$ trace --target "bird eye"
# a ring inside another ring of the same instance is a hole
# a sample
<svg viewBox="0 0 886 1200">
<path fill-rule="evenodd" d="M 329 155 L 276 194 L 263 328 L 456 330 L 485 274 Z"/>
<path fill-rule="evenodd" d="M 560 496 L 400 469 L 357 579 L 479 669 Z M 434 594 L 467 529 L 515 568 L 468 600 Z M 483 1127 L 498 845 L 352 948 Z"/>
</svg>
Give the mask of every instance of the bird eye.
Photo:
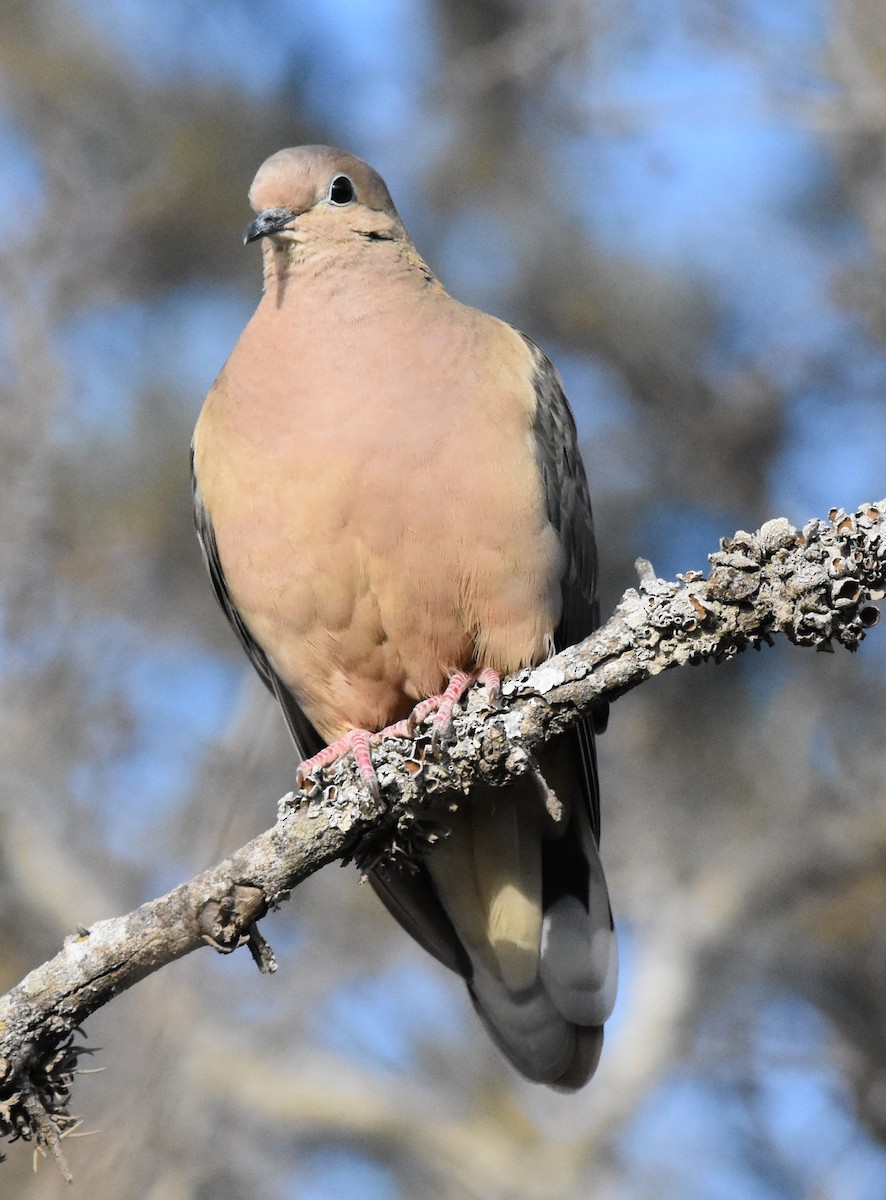
<svg viewBox="0 0 886 1200">
<path fill-rule="evenodd" d="M 332 180 L 329 187 L 328 196 L 329 202 L 340 207 L 349 204 L 355 197 L 354 187 L 350 179 L 345 175 L 337 175 Z"/>
</svg>

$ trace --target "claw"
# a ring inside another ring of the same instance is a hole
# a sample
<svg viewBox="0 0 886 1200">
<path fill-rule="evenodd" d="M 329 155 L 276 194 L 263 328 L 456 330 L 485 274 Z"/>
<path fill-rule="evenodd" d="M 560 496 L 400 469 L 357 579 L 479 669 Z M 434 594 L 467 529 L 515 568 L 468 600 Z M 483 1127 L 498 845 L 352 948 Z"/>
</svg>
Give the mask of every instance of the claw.
<svg viewBox="0 0 886 1200">
<path fill-rule="evenodd" d="M 343 737 L 325 747 L 317 754 L 301 762 L 296 769 L 296 788 L 301 789 L 316 770 L 328 766 L 349 752 L 353 753 L 363 784 L 375 800 L 379 799 L 380 791 L 378 778 L 371 760 L 370 749 L 370 739 L 374 737 L 368 730 L 354 729 Z"/>
<path fill-rule="evenodd" d="M 474 681 L 477 673 L 457 672 L 451 678 L 444 692 L 438 697 L 432 698 L 437 701 L 436 712 L 432 726 L 432 747 L 436 753 L 439 748 L 440 744 L 450 736 L 453 722 L 453 712 L 455 705 L 462 697 Z"/>
<path fill-rule="evenodd" d="M 380 798 L 380 787 L 378 777 L 372 762 L 370 750 L 370 740 L 372 736 L 367 730 L 353 730 L 350 735 L 351 744 L 356 764 L 363 782 L 375 802 Z"/>
<path fill-rule="evenodd" d="M 477 681 L 486 689 L 489 702 L 493 707 L 498 707 L 501 696 L 501 678 L 498 672 L 490 668 L 485 668 L 480 671 Z"/>
<path fill-rule="evenodd" d="M 449 737 L 452 729 L 454 708 L 474 682 L 479 682 L 485 687 L 491 704 L 496 705 L 499 699 L 501 682 L 499 673 L 490 668 L 465 672 L 457 672 L 451 678 L 444 692 L 420 702 L 413 711 L 410 718 L 414 725 L 420 724 L 431 713 L 436 713 L 432 726 L 432 748 L 437 751 L 441 743 Z"/>
</svg>

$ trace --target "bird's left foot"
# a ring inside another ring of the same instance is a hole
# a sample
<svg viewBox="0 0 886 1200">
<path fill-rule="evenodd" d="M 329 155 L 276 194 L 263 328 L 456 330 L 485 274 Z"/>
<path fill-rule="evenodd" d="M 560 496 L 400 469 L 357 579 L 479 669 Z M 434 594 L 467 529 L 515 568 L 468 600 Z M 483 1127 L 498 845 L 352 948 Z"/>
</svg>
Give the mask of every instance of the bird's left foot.
<svg viewBox="0 0 886 1200">
<path fill-rule="evenodd" d="M 413 737 L 415 728 L 431 714 L 435 714 L 432 726 L 432 745 L 435 750 L 451 734 L 454 707 L 476 681 L 486 688 L 490 702 L 496 704 L 500 696 L 501 679 L 498 673 L 489 667 L 468 672 L 463 671 L 457 672 L 451 677 L 445 691 L 419 702 L 407 719 L 390 728 L 404 736 Z"/>
</svg>

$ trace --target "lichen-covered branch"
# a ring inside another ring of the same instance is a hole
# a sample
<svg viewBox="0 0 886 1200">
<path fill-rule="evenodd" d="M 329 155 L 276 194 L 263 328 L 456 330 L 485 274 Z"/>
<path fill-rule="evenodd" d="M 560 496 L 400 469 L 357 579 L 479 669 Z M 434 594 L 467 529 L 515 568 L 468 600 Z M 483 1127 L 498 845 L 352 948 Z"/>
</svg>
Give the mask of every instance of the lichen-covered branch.
<svg viewBox="0 0 886 1200">
<path fill-rule="evenodd" d="M 853 651 L 878 617 L 877 603 L 886 592 L 886 499 L 848 514 L 834 509 L 827 520 L 812 520 L 799 532 L 783 519 L 771 520 L 755 534 L 737 533 L 712 554 L 710 575 L 691 571 L 672 582 L 657 579 L 648 563 L 639 563 L 640 586 L 625 593 L 611 618 L 586 641 L 504 681 L 502 707 L 491 708 L 482 689 L 475 689 L 464 712 L 456 716 L 452 740 L 437 753 L 422 730 L 414 743 L 387 738 L 374 753 L 382 791 L 382 807 L 370 800 L 350 760 L 342 760 L 323 771 L 308 793 L 282 798 L 276 825 L 220 864 L 131 913 L 73 933 L 55 958 L 34 970 L 0 1001 L 0 1138 L 30 1138 L 62 1160 L 57 1141 L 71 1122 L 66 1108 L 78 1054 L 70 1038 L 87 1016 L 136 981 L 207 942 L 225 953 L 246 944 L 263 971 L 275 970 L 274 954 L 257 930 L 257 921 L 304 878 L 332 860 L 351 857 L 364 865 L 383 853 L 414 853 L 434 832 L 421 819 L 421 808 L 440 792 L 465 793 L 477 777 L 498 785 L 528 769 L 538 748 L 604 700 L 611 700 L 666 669 L 711 658 L 718 661 L 783 633 L 794 643 L 830 650 L 836 642 Z"/>
</svg>

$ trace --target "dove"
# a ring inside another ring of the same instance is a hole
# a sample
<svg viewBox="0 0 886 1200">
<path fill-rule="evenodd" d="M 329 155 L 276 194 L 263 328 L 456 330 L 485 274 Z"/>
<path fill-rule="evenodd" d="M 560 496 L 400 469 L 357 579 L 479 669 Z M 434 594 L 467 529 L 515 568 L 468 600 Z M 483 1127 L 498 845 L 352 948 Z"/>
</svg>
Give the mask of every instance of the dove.
<svg viewBox="0 0 886 1200">
<path fill-rule="evenodd" d="M 438 740 L 449 732 L 454 707 L 474 682 L 496 695 L 500 679 L 586 637 L 597 624 L 596 555 L 590 502 L 573 419 L 556 370 L 534 342 L 497 318 L 452 299 L 416 250 L 379 175 L 363 161 L 334 147 L 306 146 L 279 151 L 260 166 L 249 195 L 255 214 L 244 239 L 263 248 L 263 295 L 206 398 L 192 440 L 195 523 L 216 597 L 257 672 L 279 701 L 301 760 L 297 781 L 344 753 L 353 753 L 367 787 L 378 793 L 371 746 L 381 732 L 407 735 L 428 719 Z M 600 816 L 594 734 L 605 722 L 604 709 L 544 747 L 534 769 L 500 790 L 478 783 L 454 809 L 442 801 L 436 813 L 447 834 L 404 869 L 384 860 L 369 873 L 374 890 L 407 932 L 435 958 L 462 977 L 485 1028 L 511 1064 L 528 1079 L 571 1091 L 584 1085 L 597 1066 L 616 991 L 617 947 L 599 848 Z"/>
</svg>

